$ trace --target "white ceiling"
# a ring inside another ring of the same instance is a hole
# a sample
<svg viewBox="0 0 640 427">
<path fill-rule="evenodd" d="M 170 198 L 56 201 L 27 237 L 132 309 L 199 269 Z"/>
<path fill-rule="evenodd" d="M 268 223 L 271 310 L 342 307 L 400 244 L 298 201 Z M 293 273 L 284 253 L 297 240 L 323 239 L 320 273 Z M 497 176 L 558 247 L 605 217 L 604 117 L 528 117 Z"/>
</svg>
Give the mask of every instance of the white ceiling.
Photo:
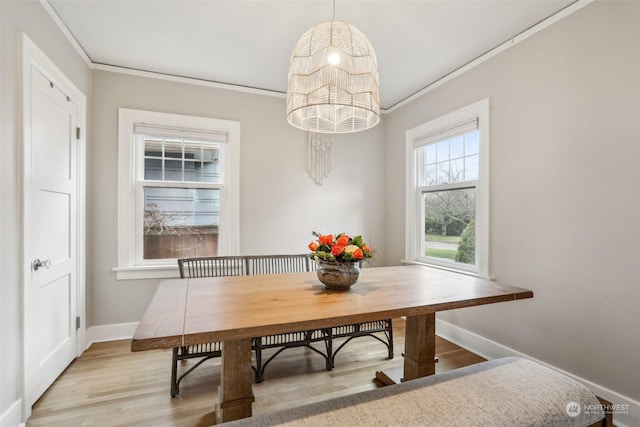
<svg viewBox="0 0 640 427">
<path fill-rule="evenodd" d="M 47 0 L 93 63 L 109 65 L 286 93 L 288 67 L 292 49 L 302 33 L 317 23 L 332 19 L 333 0 L 231 0 Z M 571 4 L 575 0 L 412 0 L 336 0 L 335 18 L 355 25 L 368 36 L 376 52 L 379 65 L 382 108 L 389 108 Z"/>
</svg>

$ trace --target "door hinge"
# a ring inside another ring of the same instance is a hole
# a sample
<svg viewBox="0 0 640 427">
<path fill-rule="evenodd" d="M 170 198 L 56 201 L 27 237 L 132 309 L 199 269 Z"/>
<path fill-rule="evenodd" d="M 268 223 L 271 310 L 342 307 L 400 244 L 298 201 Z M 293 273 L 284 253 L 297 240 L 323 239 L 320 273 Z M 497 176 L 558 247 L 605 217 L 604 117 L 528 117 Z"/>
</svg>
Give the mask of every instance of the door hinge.
<svg viewBox="0 0 640 427">
<path fill-rule="evenodd" d="M 80 127 L 77 127 L 76 130 L 76 139 L 79 140 L 80 138 L 80 134 L 81 130 Z"/>
<path fill-rule="evenodd" d="M 77 330 L 80 329 L 80 324 L 81 320 L 79 316 L 77 317 L 76 318 L 76 328 Z"/>
</svg>

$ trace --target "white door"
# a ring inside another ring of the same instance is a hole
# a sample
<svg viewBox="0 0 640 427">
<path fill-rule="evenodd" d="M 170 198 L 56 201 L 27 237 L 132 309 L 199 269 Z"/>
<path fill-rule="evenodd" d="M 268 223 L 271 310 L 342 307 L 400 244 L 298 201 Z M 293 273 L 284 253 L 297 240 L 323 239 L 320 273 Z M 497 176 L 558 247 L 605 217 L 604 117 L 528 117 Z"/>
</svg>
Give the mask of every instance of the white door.
<svg viewBox="0 0 640 427">
<path fill-rule="evenodd" d="M 25 405 L 28 409 L 75 358 L 77 350 L 76 318 L 77 308 L 77 235 L 78 171 L 76 131 L 77 125 L 78 105 L 50 81 L 33 65 L 24 70 L 25 86 L 25 160 L 24 207 L 25 211 L 24 248 L 25 263 L 24 298 Z"/>
</svg>

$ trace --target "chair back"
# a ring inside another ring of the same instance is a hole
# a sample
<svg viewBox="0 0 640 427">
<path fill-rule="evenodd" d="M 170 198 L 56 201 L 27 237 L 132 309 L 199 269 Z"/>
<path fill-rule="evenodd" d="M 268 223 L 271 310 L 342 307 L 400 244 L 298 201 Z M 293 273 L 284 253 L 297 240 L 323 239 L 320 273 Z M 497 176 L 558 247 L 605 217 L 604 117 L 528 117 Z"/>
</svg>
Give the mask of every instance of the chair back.
<svg viewBox="0 0 640 427">
<path fill-rule="evenodd" d="M 308 254 L 296 254 L 292 255 L 273 255 L 251 256 L 247 256 L 248 266 L 248 274 L 252 275 L 269 274 L 294 273 L 311 271 L 315 271 L 315 264 L 310 258 Z"/>
<path fill-rule="evenodd" d="M 178 259 L 178 264 L 181 278 L 195 278 L 210 277 L 233 276 L 248 275 L 248 267 L 246 257 L 242 256 L 217 256 L 215 257 L 202 257 L 182 258 Z"/>
</svg>

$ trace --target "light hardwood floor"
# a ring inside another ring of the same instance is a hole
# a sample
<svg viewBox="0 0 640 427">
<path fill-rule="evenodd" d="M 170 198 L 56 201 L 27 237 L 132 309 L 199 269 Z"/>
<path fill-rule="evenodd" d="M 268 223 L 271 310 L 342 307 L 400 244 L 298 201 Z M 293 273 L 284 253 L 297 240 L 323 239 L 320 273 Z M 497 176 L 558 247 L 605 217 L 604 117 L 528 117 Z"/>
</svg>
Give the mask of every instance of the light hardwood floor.
<svg viewBox="0 0 640 427">
<path fill-rule="evenodd" d="M 219 359 L 208 360 L 180 383 L 181 395 L 171 399 L 169 382 L 171 361 L 171 350 L 159 350 L 131 353 L 129 340 L 94 344 L 79 358 L 72 363 L 35 405 L 27 426 L 209 426 L 215 423 L 214 405 L 217 400 L 217 389 L 220 379 Z M 304 348 L 288 349 L 274 359 L 265 372 L 265 382 L 253 386 L 255 397 L 252 413 L 257 414 L 292 407 L 375 388 L 374 375 L 377 370 L 399 371 L 403 364 L 401 355 L 404 345 L 404 320 L 394 318 L 394 334 L 395 356 L 392 360 L 387 359 L 386 347 L 376 340 L 366 337 L 355 339 L 338 354 L 335 368 L 331 371 L 324 370 L 324 359 L 310 350 Z M 438 355 L 437 371 L 440 372 L 484 361 L 480 357 L 438 337 L 435 349 Z M 188 368 L 194 361 L 189 361 L 179 369 Z"/>
</svg>

